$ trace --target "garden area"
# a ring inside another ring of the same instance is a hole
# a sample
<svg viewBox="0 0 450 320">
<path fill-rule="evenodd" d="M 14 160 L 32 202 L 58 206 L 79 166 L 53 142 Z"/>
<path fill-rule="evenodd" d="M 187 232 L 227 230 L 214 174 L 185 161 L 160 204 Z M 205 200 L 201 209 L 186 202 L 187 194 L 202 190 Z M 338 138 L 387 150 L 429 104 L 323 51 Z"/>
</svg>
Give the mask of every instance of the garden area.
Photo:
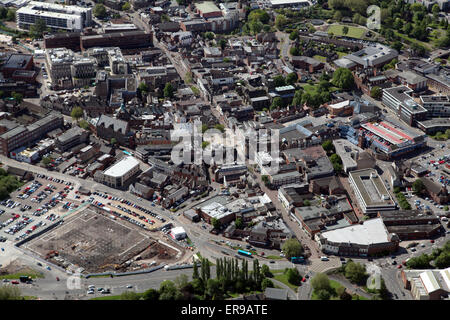
<svg viewBox="0 0 450 320">
<path fill-rule="evenodd" d="M 327 31 L 330 35 L 330 33 L 334 34 L 332 35 L 349 37 L 353 38 L 360 39 L 364 38 L 365 33 L 367 32 L 366 29 L 358 27 L 342 25 L 330 25 Z"/>
</svg>

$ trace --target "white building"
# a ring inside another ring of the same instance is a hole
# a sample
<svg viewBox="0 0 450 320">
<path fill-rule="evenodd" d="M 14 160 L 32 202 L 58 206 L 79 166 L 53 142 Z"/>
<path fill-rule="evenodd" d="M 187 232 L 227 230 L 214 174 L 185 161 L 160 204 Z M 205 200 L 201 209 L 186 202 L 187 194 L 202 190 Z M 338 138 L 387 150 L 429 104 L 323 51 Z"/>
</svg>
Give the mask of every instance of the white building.
<svg viewBox="0 0 450 320">
<path fill-rule="evenodd" d="M 65 5 L 43 2 L 31 1 L 28 5 L 17 10 L 16 15 L 16 21 L 19 29 L 28 30 L 32 24 L 33 26 L 37 20 L 45 20 L 47 27 L 57 30 L 77 31 L 81 31 L 86 27 L 90 26 L 92 22 L 92 8 L 88 7 L 87 8 L 71 5 Z"/>
<path fill-rule="evenodd" d="M 118 162 L 104 171 L 102 175 L 103 175 L 103 183 L 111 187 L 118 188 L 124 186 L 127 180 L 136 174 L 140 169 L 139 165 L 139 161 L 135 158 L 131 156 L 127 156 L 122 159 Z"/>
<path fill-rule="evenodd" d="M 181 240 L 187 237 L 187 235 L 183 227 L 174 227 L 176 228 L 172 228 L 170 234 L 175 240 Z"/>
<path fill-rule="evenodd" d="M 349 181 L 355 193 L 359 205 L 363 213 L 376 215 L 378 211 L 395 210 L 396 206 L 395 202 L 393 201 L 382 180 L 375 169 L 363 169 L 349 172 Z"/>
</svg>

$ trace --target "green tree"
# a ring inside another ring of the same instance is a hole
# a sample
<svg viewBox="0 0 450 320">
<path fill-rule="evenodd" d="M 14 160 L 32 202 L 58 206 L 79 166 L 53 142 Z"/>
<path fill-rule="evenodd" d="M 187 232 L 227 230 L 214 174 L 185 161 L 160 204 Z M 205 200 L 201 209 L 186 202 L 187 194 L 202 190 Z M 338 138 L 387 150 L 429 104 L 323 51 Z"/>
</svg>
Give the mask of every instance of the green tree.
<svg viewBox="0 0 450 320">
<path fill-rule="evenodd" d="M 211 143 L 209 141 L 202 141 L 202 149 L 204 149 Z"/>
<path fill-rule="evenodd" d="M 293 56 L 297 56 L 301 55 L 301 53 L 298 47 L 294 46 L 293 46 L 289 49 L 289 53 Z"/>
<path fill-rule="evenodd" d="M 204 35 L 205 38 L 209 40 L 213 40 L 215 36 L 215 34 L 214 33 L 209 31 L 210 32 L 205 32 Z"/>
<path fill-rule="evenodd" d="M 120 300 L 138 300 L 140 299 L 140 295 L 138 293 L 131 291 L 124 291 L 120 296 Z"/>
<path fill-rule="evenodd" d="M 434 4 L 432 7 L 432 10 L 431 10 L 433 14 L 438 15 L 440 11 L 439 5 L 438 4 Z"/>
<path fill-rule="evenodd" d="M 41 19 L 37 19 L 34 24 L 30 26 L 30 32 L 32 37 L 35 38 L 41 38 L 44 32 L 45 30 L 46 32 L 47 26 L 45 20 Z"/>
<path fill-rule="evenodd" d="M 269 182 L 269 177 L 267 175 L 263 175 L 262 174 L 261 179 L 264 183 L 266 186 Z"/>
<path fill-rule="evenodd" d="M 356 263 L 352 261 L 348 262 L 345 267 L 345 277 L 351 281 L 352 283 L 361 284 L 366 280 L 367 276 L 365 266 L 359 263 Z"/>
<path fill-rule="evenodd" d="M 144 292 L 142 296 L 143 300 L 149 300 L 154 301 L 159 300 L 159 294 L 158 290 L 151 288 Z"/>
<path fill-rule="evenodd" d="M 340 22 L 342 19 L 342 13 L 340 11 L 336 11 L 333 16 L 333 19 L 338 22 Z"/>
<path fill-rule="evenodd" d="M 381 99 L 382 95 L 382 90 L 379 86 L 375 86 L 371 89 L 370 94 L 370 95 L 372 98 L 379 99 L 377 100 Z"/>
<path fill-rule="evenodd" d="M 21 292 L 19 288 L 16 286 L 6 285 L 4 285 L 0 287 L 0 301 L 9 300 L 22 300 Z"/>
<path fill-rule="evenodd" d="M 208 279 L 207 282 L 205 293 L 211 300 L 221 300 L 223 299 L 222 295 L 221 286 L 220 282 L 216 279 Z"/>
<path fill-rule="evenodd" d="M 140 91 L 142 93 L 147 93 L 149 92 L 149 88 L 147 84 L 145 82 L 141 82 L 138 87 L 138 91 Z"/>
<path fill-rule="evenodd" d="M 259 21 L 263 24 L 265 24 L 269 23 L 270 19 L 270 18 L 269 14 L 265 11 L 261 9 L 255 9 L 257 10 L 253 10 L 249 13 L 248 18 L 249 21 Z"/>
<path fill-rule="evenodd" d="M 235 221 L 235 225 L 237 229 L 243 229 L 244 225 L 242 219 L 243 218 L 237 218 Z"/>
<path fill-rule="evenodd" d="M 334 151 L 334 146 L 331 140 L 327 140 L 322 143 L 322 145 L 323 149 L 328 153 L 329 153 L 333 151 Z"/>
<path fill-rule="evenodd" d="M 286 77 L 286 80 L 285 81 L 287 85 L 292 85 L 296 83 L 298 79 L 298 75 L 294 72 L 291 72 L 293 73 L 289 73 Z"/>
<path fill-rule="evenodd" d="M 131 6 L 129 2 L 125 2 L 122 6 L 122 11 L 127 11 L 131 9 Z"/>
<path fill-rule="evenodd" d="M 219 230 L 221 226 L 221 222 L 217 219 L 216 218 L 212 218 L 211 221 L 212 226 L 217 230 Z"/>
<path fill-rule="evenodd" d="M 274 284 L 270 279 L 266 278 L 264 278 L 261 283 L 261 287 L 263 291 L 267 288 L 274 288 Z"/>
<path fill-rule="evenodd" d="M 94 16 L 101 19 L 106 17 L 107 14 L 105 6 L 102 4 L 98 4 L 100 3 L 96 4 L 93 10 L 93 12 Z"/>
<path fill-rule="evenodd" d="M 7 13 L 6 18 L 7 21 L 15 21 L 16 17 L 16 10 L 11 8 L 10 8 Z"/>
<path fill-rule="evenodd" d="M 311 285 L 316 292 L 321 291 L 319 290 L 324 290 L 328 292 L 331 292 L 332 289 L 330 281 L 326 274 L 322 273 L 317 273 L 311 280 Z"/>
<path fill-rule="evenodd" d="M 71 112 L 71 117 L 78 122 L 78 121 L 83 115 L 83 109 L 81 107 L 77 106 L 78 107 L 74 107 Z"/>
<path fill-rule="evenodd" d="M 298 39 L 299 35 L 299 32 L 296 30 L 295 30 L 291 32 L 289 36 L 289 39 L 293 41 L 297 39 Z"/>
<path fill-rule="evenodd" d="M 348 34 L 349 30 L 350 29 L 346 26 L 345 25 L 342 29 L 343 34 L 346 35 Z"/>
<path fill-rule="evenodd" d="M 261 273 L 264 277 L 268 277 L 269 278 L 273 277 L 273 275 L 268 266 L 264 264 L 264 265 L 261 266 Z"/>
<path fill-rule="evenodd" d="M 330 291 L 324 290 L 318 290 L 317 293 L 317 298 L 320 300 L 330 300 L 331 296 L 329 292 Z"/>
<path fill-rule="evenodd" d="M 216 129 L 222 132 L 223 133 L 225 132 L 225 128 L 224 125 L 220 124 L 217 124 L 213 127 Z"/>
<path fill-rule="evenodd" d="M 352 74 L 350 70 L 346 68 L 337 68 L 335 72 L 333 74 L 332 83 L 338 87 L 345 90 L 351 89 L 354 85 L 354 79 Z"/>
<path fill-rule="evenodd" d="M 174 94 L 174 89 L 171 83 L 169 82 L 170 83 L 166 83 L 166 84 L 163 91 L 165 99 L 166 98 L 173 98 Z"/>
<path fill-rule="evenodd" d="M 415 257 L 411 258 L 407 261 L 406 266 L 412 269 L 426 269 L 430 268 L 430 264 L 429 263 L 430 261 L 430 257 L 427 255 L 426 254 L 422 254 L 422 255 Z"/>
<path fill-rule="evenodd" d="M 277 87 L 285 86 L 286 84 L 284 77 L 282 75 L 278 75 L 273 78 L 274 86 Z"/>
<path fill-rule="evenodd" d="M 301 281 L 301 276 L 297 268 L 291 268 L 287 270 L 286 275 L 288 282 L 294 285 L 300 285 Z"/>
<path fill-rule="evenodd" d="M 302 95 L 303 91 L 301 90 L 296 90 L 294 96 L 292 103 L 293 106 L 301 106 L 302 102 L 301 104 Z"/>
<path fill-rule="evenodd" d="M 413 188 L 414 193 L 419 194 L 423 192 L 425 190 L 425 186 L 422 180 L 420 179 L 416 179 L 412 185 L 412 190 Z"/>
<path fill-rule="evenodd" d="M 199 262 L 195 261 L 193 264 L 193 277 L 192 275 L 193 280 L 199 279 L 198 267 L 197 263 Z"/>
<path fill-rule="evenodd" d="M 78 125 L 82 128 L 86 130 L 90 130 L 90 128 L 89 124 L 86 120 L 82 120 L 80 121 L 79 121 Z"/>
<path fill-rule="evenodd" d="M 275 97 L 272 101 L 272 103 L 270 107 L 270 110 L 278 109 L 283 107 L 283 101 L 281 97 Z"/>
<path fill-rule="evenodd" d="M 226 47 L 227 43 L 226 39 L 222 38 L 221 38 L 218 43 L 219 46 L 223 51 Z"/>
<path fill-rule="evenodd" d="M 301 244 L 297 239 L 291 238 L 287 240 L 286 240 L 282 246 L 282 250 L 288 260 L 289 260 L 293 257 L 299 257 L 303 252 L 303 248 Z"/>
<path fill-rule="evenodd" d="M 278 14 L 276 17 L 275 22 L 275 27 L 276 25 L 277 29 L 282 30 L 282 28 L 286 25 L 287 21 L 287 20 L 286 16 L 282 14 Z"/>
<path fill-rule="evenodd" d="M 435 266 L 440 269 L 444 269 L 450 267 L 450 251 L 448 252 L 442 252 L 434 261 Z"/>
<path fill-rule="evenodd" d="M 159 294 L 159 300 L 181 300 L 182 296 L 180 291 L 177 288 L 173 282 L 169 280 L 164 280 L 160 285 Z"/>
<path fill-rule="evenodd" d="M 23 95 L 21 93 L 17 93 L 13 91 L 11 94 L 11 96 L 19 105 L 23 100 Z"/>
<path fill-rule="evenodd" d="M 185 274 L 180 274 L 175 278 L 174 282 L 177 288 L 180 290 L 185 287 L 188 283 L 188 276 Z"/>
</svg>

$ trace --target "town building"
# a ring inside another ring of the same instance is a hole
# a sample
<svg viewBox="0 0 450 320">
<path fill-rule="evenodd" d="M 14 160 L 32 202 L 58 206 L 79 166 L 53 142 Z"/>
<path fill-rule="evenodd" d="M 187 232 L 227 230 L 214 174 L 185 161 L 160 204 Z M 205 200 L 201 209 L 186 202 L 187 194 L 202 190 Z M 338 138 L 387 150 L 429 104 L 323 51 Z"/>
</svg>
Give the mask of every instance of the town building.
<svg viewBox="0 0 450 320">
<path fill-rule="evenodd" d="M 392 210 L 396 210 L 396 205 L 386 188 L 381 178 L 375 169 L 363 169 L 349 172 L 349 182 L 355 193 L 359 206 L 364 214 L 371 216 L 376 215 L 379 211 Z"/>
<path fill-rule="evenodd" d="M 385 105 L 394 111 L 400 119 L 404 121 L 411 126 L 415 125 L 417 121 L 425 120 L 427 117 L 427 110 L 419 104 L 414 101 L 410 94 L 414 91 L 413 90 L 405 86 L 396 87 L 383 89 L 382 101 L 384 105 Z"/>
<path fill-rule="evenodd" d="M 439 218 L 435 214 L 430 211 L 426 212 L 418 210 L 397 210 L 393 211 L 383 211 L 378 213 L 378 217 L 382 219 L 389 233 L 395 234 L 402 240 L 428 239 L 438 234 L 442 228 Z"/>
<path fill-rule="evenodd" d="M 27 126 L 21 125 L 12 126 L 10 130 L 8 130 L 0 135 L 0 154 L 7 156 L 10 156 L 11 152 L 21 147 L 26 147 L 43 138 L 45 134 L 55 129 L 62 127 L 64 122 L 62 115 L 55 113 L 51 113 Z"/>
<path fill-rule="evenodd" d="M 433 118 L 435 117 L 440 118 L 450 118 L 450 96 L 446 95 L 431 96 L 421 95 L 420 100 L 422 105 L 427 111 L 427 118 Z"/>
<path fill-rule="evenodd" d="M 63 5 L 54 3 L 31 1 L 28 5 L 21 8 L 16 11 L 16 21 L 19 28 L 23 30 L 29 30 L 30 26 L 35 24 L 37 20 L 44 20 L 47 27 L 53 30 L 74 31 L 81 31 L 92 24 L 92 8 L 69 5 Z"/>
<path fill-rule="evenodd" d="M 405 288 L 410 290 L 412 295 L 415 300 L 435 300 L 448 299 L 448 294 L 450 291 L 450 267 L 445 269 L 421 270 L 402 270 L 401 274 L 401 278 Z"/>
<path fill-rule="evenodd" d="M 75 126 L 70 129 L 64 132 L 64 133 L 57 137 L 56 142 L 55 140 L 55 145 L 59 150 L 63 152 L 68 150 L 77 145 L 83 143 L 87 141 L 89 136 L 89 131 L 87 131 L 83 129 L 78 126 Z"/>
<path fill-rule="evenodd" d="M 360 124 L 358 139 L 358 146 L 362 148 L 366 148 L 370 150 L 374 153 L 376 158 L 388 160 L 406 154 L 413 152 L 424 147 L 426 143 L 426 135 L 412 132 L 412 130 L 408 130 L 396 123 L 395 124 L 391 121 L 383 121 L 372 123 L 366 122 Z"/>
<path fill-rule="evenodd" d="M 329 231 L 326 231 L 316 234 L 315 239 L 324 253 L 345 256 L 357 256 L 366 257 L 375 255 L 384 252 L 396 252 L 399 244 L 399 238 L 394 234 L 390 234 L 383 223 L 382 218 L 376 218 L 367 220 L 360 224 L 357 224 Z"/>
<path fill-rule="evenodd" d="M 114 188 L 123 188 L 129 182 L 130 178 L 134 177 L 140 170 L 139 161 L 131 156 L 126 156 L 101 173 L 100 182 L 104 183 L 104 184 Z"/>
</svg>

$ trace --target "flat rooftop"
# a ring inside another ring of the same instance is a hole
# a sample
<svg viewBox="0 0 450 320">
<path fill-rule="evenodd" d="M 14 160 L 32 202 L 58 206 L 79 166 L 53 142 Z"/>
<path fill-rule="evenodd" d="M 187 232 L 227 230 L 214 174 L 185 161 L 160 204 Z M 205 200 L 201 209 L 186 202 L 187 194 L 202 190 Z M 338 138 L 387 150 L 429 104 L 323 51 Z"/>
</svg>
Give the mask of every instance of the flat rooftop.
<svg viewBox="0 0 450 320">
<path fill-rule="evenodd" d="M 103 172 L 106 175 L 114 177 L 121 177 L 136 166 L 139 166 L 139 161 L 133 157 L 131 156 L 126 156 L 109 168 Z"/>
<path fill-rule="evenodd" d="M 385 227 L 381 218 L 376 218 L 364 221 L 363 224 L 358 224 L 334 230 L 323 232 L 322 235 L 324 238 L 331 242 L 338 243 L 351 243 L 361 245 L 370 245 L 390 242 L 388 230 Z"/>
<path fill-rule="evenodd" d="M 450 127 L 450 118 L 433 118 L 435 119 L 426 120 L 418 122 L 419 126 L 423 126 L 424 128 L 443 127 Z"/>
<path fill-rule="evenodd" d="M 399 145 L 404 143 L 408 141 L 412 141 L 414 138 L 411 133 L 404 131 L 403 129 L 396 126 L 385 121 L 377 123 L 368 123 L 360 124 L 363 128 L 380 137 L 394 145 Z"/>
<path fill-rule="evenodd" d="M 390 205 L 394 206 L 394 203 L 389 194 L 382 180 L 375 169 L 369 168 L 370 169 L 365 169 L 353 171 L 349 172 L 349 177 L 353 180 L 357 187 L 361 196 L 364 200 L 367 207 L 372 206 L 383 206 Z"/>
</svg>

